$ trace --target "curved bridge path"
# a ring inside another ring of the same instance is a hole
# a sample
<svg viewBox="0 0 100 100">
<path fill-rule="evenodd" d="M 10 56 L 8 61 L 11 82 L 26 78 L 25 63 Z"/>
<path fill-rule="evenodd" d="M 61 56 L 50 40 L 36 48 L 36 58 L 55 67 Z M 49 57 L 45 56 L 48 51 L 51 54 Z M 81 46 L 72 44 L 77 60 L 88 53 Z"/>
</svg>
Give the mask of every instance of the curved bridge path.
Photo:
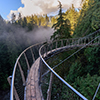
<svg viewBox="0 0 100 100">
<path fill-rule="evenodd" d="M 39 82 L 39 70 L 40 58 L 38 58 L 32 66 L 28 75 L 28 77 L 26 85 L 26 100 L 42 100 L 41 87 L 40 89 Z"/>
<path fill-rule="evenodd" d="M 84 99 L 82 100 L 87 100 L 87 98 L 86 98 L 69 84 L 53 70 L 55 68 L 52 68 L 47 64 L 45 60 L 60 52 L 61 52 L 69 48 L 81 47 L 81 48 L 68 57 L 60 63 L 59 64 L 54 67 L 56 67 L 65 61 L 78 52 L 82 49 L 86 47 L 87 46 L 96 45 L 100 44 L 100 29 L 84 37 L 80 38 L 71 39 L 67 39 L 59 40 L 51 42 L 44 44 L 46 43 L 42 43 L 34 45 L 33 45 L 24 50 L 19 56 L 16 61 L 13 72 L 12 76 L 8 77 L 8 81 L 11 85 L 10 100 L 44 100 L 42 93 L 41 86 L 41 81 L 42 77 L 44 77 L 48 72 L 52 72 L 51 73 L 48 90 L 47 93 L 47 100 L 51 100 L 51 95 L 52 79 L 52 75 L 54 75 L 60 80 L 71 90 L 80 98 L 82 98 L 78 100 Z M 100 84 L 99 84 L 95 95 L 94 96 L 93 100 L 94 100 L 100 86 Z M 42 64 L 46 65 L 45 66 L 45 68 L 43 68 Z M 45 70 L 44 72 L 42 71 Z M 13 80 L 10 80 L 11 79 Z"/>
</svg>

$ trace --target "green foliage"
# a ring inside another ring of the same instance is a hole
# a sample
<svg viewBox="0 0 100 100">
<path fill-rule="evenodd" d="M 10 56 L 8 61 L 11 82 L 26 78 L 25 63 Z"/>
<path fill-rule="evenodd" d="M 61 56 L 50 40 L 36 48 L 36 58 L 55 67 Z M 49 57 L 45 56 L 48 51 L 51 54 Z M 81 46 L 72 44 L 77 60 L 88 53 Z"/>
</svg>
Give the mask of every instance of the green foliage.
<svg viewBox="0 0 100 100">
<path fill-rule="evenodd" d="M 23 28 L 27 26 L 27 21 L 26 17 L 24 17 L 22 22 L 22 26 Z"/>
<path fill-rule="evenodd" d="M 100 69 L 99 64 L 100 66 L 99 60 L 100 62 L 100 56 L 99 51 L 100 53 L 100 47 L 96 46 L 92 47 L 88 47 L 82 50 L 72 57 L 56 68 L 55 67 L 55 71 L 71 85 L 77 90 L 81 93 L 87 98 L 90 100 L 93 98 L 95 92 L 98 85 L 100 81 Z M 54 97 L 58 100 L 82 100 L 76 94 L 65 85 L 56 78 L 55 78 L 53 83 L 52 98 L 52 100 L 56 100 L 53 97 L 56 96 Z M 63 52 L 54 56 L 54 57 L 48 60 L 47 63 L 49 63 L 49 65 L 53 67 L 54 66 L 61 62 L 64 59 L 69 56 L 79 48 L 74 49 L 76 50 L 68 50 L 65 52 Z M 96 95 L 96 100 L 98 100 L 100 99 L 99 94 L 100 96 L 100 91 L 99 89 L 97 96 Z"/>
<path fill-rule="evenodd" d="M 16 15 L 12 13 L 12 20 L 13 26 L 19 25 L 23 27 L 28 29 L 28 31 L 30 31 L 37 27 L 43 26 L 44 27 L 48 27 L 52 26 L 55 30 L 55 31 L 51 37 L 52 40 L 60 39 L 65 38 L 70 38 L 72 33 L 74 33 L 73 37 L 80 36 L 84 36 L 100 28 L 100 0 L 85 0 L 83 3 L 82 7 L 83 8 L 79 10 L 79 12 L 75 10 L 74 5 L 65 12 L 67 13 L 62 13 L 62 5 L 60 1 L 58 1 L 59 3 L 59 12 L 58 16 L 53 16 L 50 21 L 49 18 L 47 15 L 40 16 L 36 15 L 29 16 L 22 18 L 20 13 L 18 20 L 15 21 Z M 92 99 L 98 85 L 100 81 L 100 47 L 94 47 L 88 47 L 75 55 L 59 66 L 55 69 L 55 71 L 76 89 L 89 99 L 89 100 Z M 6 27 L 7 30 L 2 26 L 6 24 L 4 22 L 0 22 L 0 31 L 0 35 L 2 35 L 4 30 L 9 33 L 12 37 L 12 40 L 9 36 L 9 35 L 4 39 L 0 39 L 0 89 L 4 90 L 8 88 L 7 77 L 12 74 L 13 67 L 16 59 L 17 57 L 20 53 L 26 46 L 30 44 L 30 43 L 29 39 L 23 36 L 22 35 L 20 39 L 17 39 L 16 34 L 16 33 L 12 28 L 8 27 Z M 52 100 L 54 99 L 61 100 L 79 100 L 79 98 L 69 89 L 60 81 L 58 80 L 54 77 L 54 81 L 52 93 Z M 76 51 L 74 50 L 68 50 L 65 52 L 61 53 L 50 59 L 49 58 L 49 62 L 51 59 L 50 66 L 52 66 L 53 67 L 59 63 L 74 52 Z M 97 100 L 100 99 L 100 89 L 96 97 Z M 23 43 L 18 42 L 22 40 L 24 41 L 24 46 Z M 47 89 L 47 86 L 42 86 L 44 87 L 42 88 Z M 46 92 L 45 90 L 43 92 L 46 96 Z M 60 44 L 61 46 L 61 43 L 59 43 L 58 48 Z"/>
<path fill-rule="evenodd" d="M 74 83 L 73 84 L 74 88 L 75 88 L 81 93 L 88 99 L 91 100 L 93 97 L 100 82 L 100 76 L 95 75 L 93 76 L 89 75 L 91 74 L 87 74 L 86 77 L 78 77 L 76 78 Z M 100 92 L 99 90 L 96 96 L 96 100 L 99 100 L 100 98 Z"/>
<path fill-rule="evenodd" d="M 55 31 L 51 37 L 52 40 L 60 39 L 65 38 L 70 38 L 71 37 L 70 34 L 71 34 L 70 31 L 70 23 L 68 19 L 64 20 L 64 16 L 63 18 L 64 14 L 63 12 L 62 14 L 62 5 L 60 1 L 58 1 L 59 3 L 59 11 L 58 15 L 59 17 L 57 19 L 57 23 L 53 24 L 52 29 L 53 27 Z"/>
<path fill-rule="evenodd" d="M 86 70 L 88 70 L 88 71 L 91 75 L 95 75 L 96 74 L 100 75 L 100 47 L 92 47 L 90 48 L 86 48 L 84 53 L 87 59 L 87 66 Z"/>
<path fill-rule="evenodd" d="M 28 31 L 32 31 L 33 27 L 34 26 L 30 23 L 27 24 L 28 30 Z"/>
<path fill-rule="evenodd" d="M 0 24 L 1 22 L 0 27 L 0 90 L 5 90 L 9 88 L 8 86 L 9 86 L 8 82 L 7 81 L 7 77 L 11 75 L 12 75 L 13 68 L 15 63 L 16 59 L 21 52 L 29 45 L 30 45 L 31 42 L 28 41 L 30 40 L 26 37 L 25 36 L 22 32 L 21 34 L 22 30 L 22 28 L 16 27 L 18 26 L 13 23 L 13 25 L 9 23 L 7 25 L 2 19 L 2 22 L 0 17 Z M 2 33 L 1 35 L 1 31 L 2 29 Z M 20 28 L 20 32 L 19 30 Z"/>
<path fill-rule="evenodd" d="M 43 16 L 39 16 L 35 15 L 27 16 L 23 18 L 21 17 L 21 13 L 19 13 L 19 16 L 17 20 L 15 21 L 14 19 L 15 23 L 14 24 L 22 26 L 24 28 L 26 28 L 27 26 L 28 31 L 31 31 L 35 28 L 33 27 L 37 27 L 38 25 L 38 27 L 42 26 L 47 28 L 47 26 L 48 28 L 50 23 L 49 22 L 49 16 L 48 18 L 47 14 Z"/>
<path fill-rule="evenodd" d="M 79 61 L 75 61 L 74 64 L 73 62 L 69 71 L 69 73 L 67 77 L 67 81 L 71 82 L 72 83 L 76 80 L 74 79 L 81 75 L 83 70 L 82 71 L 82 66 L 80 62 Z"/>
<path fill-rule="evenodd" d="M 51 28 L 53 25 L 54 24 L 57 22 L 57 18 L 53 16 L 52 18 L 51 16 Z"/>
<path fill-rule="evenodd" d="M 80 16 L 79 16 L 77 25 L 75 29 L 74 36 L 84 36 L 94 31 L 99 29 L 100 27 L 100 11 L 99 13 L 100 7 L 100 1 L 98 0 L 85 0 L 83 4 L 82 9 L 80 11 Z"/>
<path fill-rule="evenodd" d="M 74 5 L 72 3 L 72 7 L 71 7 L 66 11 L 64 17 L 65 15 L 65 19 L 68 19 L 70 21 L 71 31 L 71 35 L 72 35 L 74 31 L 77 24 L 77 20 L 79 16 L 79 12 L 76 10 L 75 9 Z"/>
</svg>

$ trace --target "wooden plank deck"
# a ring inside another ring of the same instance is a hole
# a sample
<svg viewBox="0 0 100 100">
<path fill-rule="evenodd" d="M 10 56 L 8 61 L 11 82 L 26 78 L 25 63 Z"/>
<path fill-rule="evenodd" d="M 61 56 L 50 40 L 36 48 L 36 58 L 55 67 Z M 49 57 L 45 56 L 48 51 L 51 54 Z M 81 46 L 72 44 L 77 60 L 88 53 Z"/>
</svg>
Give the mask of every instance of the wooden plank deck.
<svg viewBox="0 0 100 100">
<path fill-rule="evenodd" d="M 27 80 L 26 87 L 26 100 L 43 100 L 40 86 L 39 85 L 39 73 L 38 69 L 39 71 L 40 58 L 38 58 L 32 66 L 29 73 Z"/>
</svg>

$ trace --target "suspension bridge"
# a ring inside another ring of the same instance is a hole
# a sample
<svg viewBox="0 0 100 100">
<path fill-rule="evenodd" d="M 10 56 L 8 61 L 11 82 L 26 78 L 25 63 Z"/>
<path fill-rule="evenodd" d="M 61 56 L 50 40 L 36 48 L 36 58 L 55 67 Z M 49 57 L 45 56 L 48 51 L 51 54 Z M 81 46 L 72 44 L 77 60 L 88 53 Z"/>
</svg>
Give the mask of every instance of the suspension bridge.
<svg viewBox="0 0 100 100">
<path fill-rule="evenodd" d="M 63 84 L 76 95 L 76 99 L 74 100 L 88 100 L 88 99 L 69 84 L 57 73 L 56 72 L 54 69 L 61 64 L 67 60 L 75 54 L 77 53 L 84 48 L 88 46 L 99 45 L 100 43 L 100 29 L 84 37 L 78 38 L 74 38 L 58 40 L 52 42 L 48 42 L 36 44 L 29 47 L 22 52 L 17 59 L 14 67 L 12 76 L 10 76 L 7 78 L 9 83 L 11 86 L 10 96 L 10 100 L 44 100 L 43 91 L 45 90 L 42 88 L 41 87 L 43 83 L 43 80 L 47 81 L 44 78 L 45 75 L 50 74 L 49 82 L 50 83 L 45 83 L 48 84 L 48 88 L 46 98 L 47 100 L 51 100 L 52 85 L 53 83 L 52 78 L 53 80 L 53 76 L 56 76 L 56 79 L 60 80 Z M 70 48 L 74 49 L 76 47 L 81 47 L 78 50 L 68 57 L 52 68 L 46 61 L 46 60 L 54 55 L 55 55 L 66 50 Z M 96 91 L 94 95 L 92 100 L 94 100 L 99 89 L 100 85 L 99 83 Z"/>
</svg>

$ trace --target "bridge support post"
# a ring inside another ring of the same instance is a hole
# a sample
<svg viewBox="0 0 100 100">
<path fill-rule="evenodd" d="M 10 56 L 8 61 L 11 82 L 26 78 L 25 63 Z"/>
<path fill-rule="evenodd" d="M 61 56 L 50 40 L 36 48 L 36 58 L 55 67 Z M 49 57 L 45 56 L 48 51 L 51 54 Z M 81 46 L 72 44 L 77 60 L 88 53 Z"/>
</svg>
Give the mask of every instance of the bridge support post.
<svg viewBox="0 0 100 100">
<path fill-rule="evenodd" d="M 49 85 L 49 87 L 47 91 L 47 100 L 51 100 L 51 95 L 52 87 L 53 77 L 53 73 L 51 72 L 50 80 Z"/>
</svg>

